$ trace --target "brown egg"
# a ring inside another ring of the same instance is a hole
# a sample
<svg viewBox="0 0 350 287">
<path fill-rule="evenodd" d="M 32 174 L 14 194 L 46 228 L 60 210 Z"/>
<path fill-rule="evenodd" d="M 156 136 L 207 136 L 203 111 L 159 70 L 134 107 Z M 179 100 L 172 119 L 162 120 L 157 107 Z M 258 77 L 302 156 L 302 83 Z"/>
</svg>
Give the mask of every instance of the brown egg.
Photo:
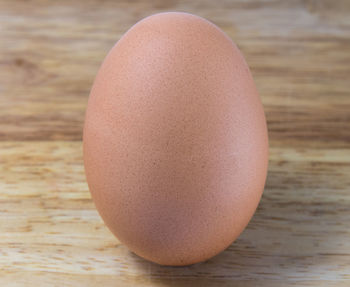
<svg viewBox="0 0 350 287">
<path fill-rule="evenodd" d="M 165 265 L 188 265 L 208 259 L 228 247 L 245 228 L 255 211 L 261 197 L 266 177 L 268 157 L 268 140 L 264 111 L 247 64 L 237 47 L 220 29 L 205 19 L 187 13 L 161 13 L 149 17 L 134 25 L 118 42 L 108 54 L 99 71 L 92 88 L 88 105 L 84 130 L 84 159 L 88 184 L 97 208 L 106 224 L 119 240 L 140 256 L 154 262 Z"/>
</svg>

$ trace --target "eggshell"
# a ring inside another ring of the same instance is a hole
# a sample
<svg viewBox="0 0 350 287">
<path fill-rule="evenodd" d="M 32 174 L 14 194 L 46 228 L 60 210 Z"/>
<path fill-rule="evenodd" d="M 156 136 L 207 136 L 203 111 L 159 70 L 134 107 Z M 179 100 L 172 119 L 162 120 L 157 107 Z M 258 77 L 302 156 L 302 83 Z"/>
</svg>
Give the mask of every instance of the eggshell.
<svg viewBox="0 0 350 287">
<path fill-rule="evenodd" d="M 105 223 L 120 241 L 141 257 L 163 265 L 188 265 L 208 259 L 228 247 L 244 229 L 255 211 L 263 191 L 267 171 L 268 145 L 266 122 L 262 105 L 246 62 L 235 44 L 217 27 L 205 19 L 186 13 L 162 13 L 148 17 L 134 25 L 117 43 L 108 54 L 99 71 L 92 88 L 87 108 L 84 132 L 84 160 L 88 184 L 97 208 Z"/>
</svg>

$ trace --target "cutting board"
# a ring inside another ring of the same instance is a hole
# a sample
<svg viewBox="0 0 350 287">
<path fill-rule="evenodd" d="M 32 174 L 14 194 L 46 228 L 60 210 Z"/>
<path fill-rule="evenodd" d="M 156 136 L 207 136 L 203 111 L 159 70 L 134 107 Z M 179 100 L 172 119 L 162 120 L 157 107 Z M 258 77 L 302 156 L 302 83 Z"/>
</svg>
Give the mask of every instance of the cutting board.
<svg viewBox="0 0 350 287">
<path fill-rule="evenodd" d="M 350 286 L 350 32 L 350 1 L 344 1 L 144 1 L 36 1 L 0 1 L 0 286 L 281 286 L 290 285 L 305 286 Z M 100 64 L 109 50 L 128 28 L 143 17 L 160 11 L 185 11 L 205 17 L 219 26 L 235 41 L 244 54 L 252 72 L 265 109 L 269 129 L 270 153 L 268 177 L 263 197 L 255 215 L 244 232 L 226 251 L 203 263 L 181 268 L 163 267 L 146 261 L 133 254 L 112 235 L 99 216 L 91 199 L 85 179 L 82 158 L 82 127 L 90 88 Z"/>
</svg>

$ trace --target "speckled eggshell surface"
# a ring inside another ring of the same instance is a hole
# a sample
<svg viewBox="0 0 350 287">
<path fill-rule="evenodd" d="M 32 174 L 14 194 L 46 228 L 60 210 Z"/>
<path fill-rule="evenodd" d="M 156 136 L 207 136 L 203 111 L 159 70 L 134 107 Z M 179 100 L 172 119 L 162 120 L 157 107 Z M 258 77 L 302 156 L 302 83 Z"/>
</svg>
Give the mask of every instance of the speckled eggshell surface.
<svg viewBox="0 0 350 287">
<path fill-rule="evenodd" d="M 163 265 L 188 265 L 208 259 L 228 247 L 245 228 L 255 211 L 261 197 L 266 177 L 268 157 L 268 144 L 266 122 L 263 109 L 247 64 L 237 47 L 220 29 L 205 19 L 187 13 L 161 13 L 146 18 L 135 25 L 119 40 L 106 57 L 98 73 L 92 88 L 87 108 L 84 132 L 84 160 L 88 184 L 97 208 L 106 224 L 119 240 L 141 257 Z"/>
</svg>

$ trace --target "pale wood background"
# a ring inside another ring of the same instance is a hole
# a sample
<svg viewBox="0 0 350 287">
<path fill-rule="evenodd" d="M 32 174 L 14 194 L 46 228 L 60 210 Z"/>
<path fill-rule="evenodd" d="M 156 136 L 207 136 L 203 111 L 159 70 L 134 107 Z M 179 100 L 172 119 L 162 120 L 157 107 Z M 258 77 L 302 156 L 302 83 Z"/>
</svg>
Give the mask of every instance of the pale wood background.
<svg viewBox="0 0 350 287">
<path fill-rule="evenodd" d="M 350 1 L 209 1 L 35 1 L 0 1 L 0 286 L 249 286 L 283 286 L 287 285 L 350 286 Z M 81 142 L 84 113 L 93 79 L 102 60 L 110 48 L 130 26 L 143 17 L 156 12 L 171 10 L 192 12 L 207 18 L 222 28 L 241 48 L 250 66 L 265 107 L 269 129 L 271 151 L 269 171 L 265 192 L 255 216 L 239 239 L 224 252 L 207 262 L 183 268 L 162 267 L 145 261 L 132 254 L 112 236 L 99 217 L 90 197 L 84 176 Z"/>
</svg>

